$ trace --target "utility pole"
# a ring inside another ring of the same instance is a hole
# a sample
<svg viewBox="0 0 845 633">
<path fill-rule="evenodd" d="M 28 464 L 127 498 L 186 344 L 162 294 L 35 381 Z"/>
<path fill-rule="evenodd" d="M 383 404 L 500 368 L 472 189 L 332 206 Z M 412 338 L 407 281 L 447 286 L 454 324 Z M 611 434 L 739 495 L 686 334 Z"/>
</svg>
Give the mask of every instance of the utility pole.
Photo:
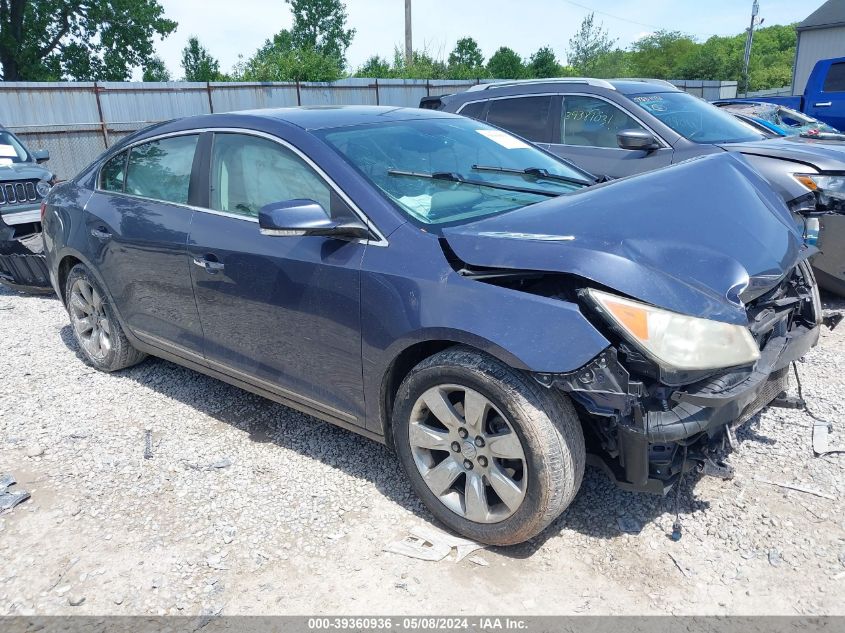
<svg viewBox="0 0 845 633">
<path fill-rule="evenodd" d="M 751 19 L 749 28 L 747 30 L 747 35 L 744 54 L 743 67 L 743 92 L 746 97 L 748 94 L 749 76 L 748 72 L 751 53 L 753 40 L 754 27 L 760 25 L 765 21 L 762 18 L 758 20 L 759 6 L 758 0 L 753 0 Z"/>
<path fill-rule="evenodd" d="M 407 66 L 411 65 L 413 52 L 412 41 L 412 28 L 411 5 L 411 0 L 405 0 L 405 62 Z"/>
</svg>

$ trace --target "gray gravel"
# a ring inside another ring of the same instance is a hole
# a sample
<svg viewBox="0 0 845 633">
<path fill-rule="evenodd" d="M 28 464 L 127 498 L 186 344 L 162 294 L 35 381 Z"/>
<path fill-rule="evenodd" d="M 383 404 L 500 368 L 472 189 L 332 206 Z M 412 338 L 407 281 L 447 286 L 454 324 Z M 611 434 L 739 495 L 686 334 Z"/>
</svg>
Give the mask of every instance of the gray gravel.
<svg viewBox="0 0 845 633">
<path fill-rule="evenodd" d="M 343 612 L 348 613 L 845 613 L 845 455 L 812 456 L 810 418 L 799 411 L 767 410 L 741 429 L 741 450 L 730 459 L 738 474 L 733 482 L 691 478 L 682 498 L 683 539 L 671 542 L 672 500 L 621 492 L 591 469 L 574 504 L 550 529 L 530 543 L 507 549 L 487 549 L 462 562 L 426 563 L 383 552 L 384 545 L 405 535 L 409 527 L 432 522 L 410 489 L 394 457 L 384 447 L 168 362 L 152 359 L 119 374 L 100 374 L 80 362 L 63 307 L 53 298 L 22 295 L 0 286 L 0 473 L 9 471 L 33 497 L 0 518 L 0 614 L 166 614 Z M 801 366 L 805 393 L 817 415 L 832 421 L 840 440 L 845 434 L 845 325 L 825 338 Z M 832 500 L 755 481 L 755 475 L 770 481 L 803 485 L 832 496 Z M 448 602 L 441 598 L 469 585 L 478 600 Z M 152 458 L 144 459 L 146 430 L 151 429 Z M 845 302 L 827 299 L 828 307 L 845 309 Z"/>
</svg>

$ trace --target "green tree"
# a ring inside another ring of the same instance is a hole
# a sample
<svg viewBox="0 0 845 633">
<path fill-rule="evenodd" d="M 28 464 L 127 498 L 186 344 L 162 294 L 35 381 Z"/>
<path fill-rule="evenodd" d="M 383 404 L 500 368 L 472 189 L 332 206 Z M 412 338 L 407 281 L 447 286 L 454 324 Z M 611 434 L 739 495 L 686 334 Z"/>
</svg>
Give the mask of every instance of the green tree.
<svg viewBox="0 0 845 633">
<path fill-rule="evenodd" d="M 134 67 L 146 65 L 154 54 L 153 41 L 155 35 L 164 38 L 175 30 L 177 24 L 164 17 L 164 10 L 157 0 L 0 0 L 0 63 L 5 81 L 74 79 L 79 80 L 127 80 Z"/>
<path fill-rule="evenodd" d="M 513 50 L 507 47 L 500 47 L 491 57 L 487 64 L 487 71 L 489 76 L 494 78 L 509 79 L 517 79 L 525 77 L 527 73 L 525 64 L 520 56 Z"/>
<path fill-rule="evenodd" d="M 188 41 L 188 44 L 183 48 L 181 65 L 184 71 L 186 81 L 199 82 L 218 81 L 223 78 L 219 70 L 219 63 L 198 40 L 197 36 L 191 36 Z"/>
<path fill-rule="evenodd" d="M 484 61 L 484 57 L 477 42 L 471 37 L 465 37 L 458 40 L 454 49 L 450 54 L 448 60 L 449 66 L 462 66 L 468 68 L 475 69 L 483 67 Z"/>
<path fill-rule="evenodd" d="M 592 76 L 600 78 L 615 78 L 637 76 L 643 76 L 636 73 L 632 68 L 632 52 L 618 48 L 601 55 L 596 58 L 593 65 Z"/>
<path fill-rule="evenodd" d="M 749 91 L 787 86 L 791 82 L 796 43 L 795 25 L 776 25 L 756 30 L 749 67 Z M 694 79 L 730 80 L 741 81 L 745 33 L 732 36 L 713 36 L 695 49 L 678 71 L 680 77 Z"/>
<path fill-rule="evenodd" d="M 342 77 L 342 70 L 336 57 L 326 55 L 311 47 L 294 47 L 292 43 L 291 32 L 283 30 L 265 43 L 250 59 L 238 65 L 235 74 L 236 78 L 245 81 L 334 81 Z"/>
<path fill-rule="evenodd" d="M 560 75 L 561 70 L 560 65 L 554 52 L 549 46 L 543 46 L 530 56 L 528 66 L 529 75 L 535 78 L 541 78 L 556 77 Z"/>
<path fill-rule="evenodd" d="M 633 43 L 631 47 L 631 60 L 633 75 L 640 77 L 668 79 L 684 78 L 679 74 L 688 63 L 700 46 L 693 38 L 678 31 L 660 30 L 641 38 Z"/>
<path fill-rule="evenodd" d="M 249 81 L 335 81 L 343 75 L 346 61 L 346 51 L 354 36 L 355 30 L 345 28 L 347 16 L 345 5 L 339 0 L 284 0 L 291 8 L 293 15 L 293 24 L 291 30 L 282 30 L 269 40 L 248 60 L 239 64 L 235 73 L 237 77 Z"/>
<path fill-rule="evenodd" d="M 293 15 L 293 23 L 290 33 L 292 49 L 312 49 L 324 56 L 336 59 L 341 70 L 346 66 L 346 52 L 355 34 L 355 29 L 346 29 L 347 14 L 345 5 L 339 0 L 284 0 L 291 8 Z"/>
<path fill-rule="evenodd" d="M 392 70 L 389 62 L 377 55 L 373 55 L 355 72 L 356 77 L 377 78 L 387 78 L 392 76 Z"/>
<path fill-rule="evenodd" d="M 170 74 L 163 60 L 157 56 L 153 56 L 146 64 L 144 67 L 142 80 L 146 82 L 166 82 L 171 80 Z"/>
<path fill-rule="evenodd" d="M 569 41 L 569 45 L 567 59 L 570 66 L 576 69 L 579 74 L 587 76 L 594 74 L 599 60 L 611 52 L 616 40 L 609 37 L 602 24 L 597 24 L 594 19 L 594 14 L 590 13 L 583 20 L 577 32 Z"/>
</svg>

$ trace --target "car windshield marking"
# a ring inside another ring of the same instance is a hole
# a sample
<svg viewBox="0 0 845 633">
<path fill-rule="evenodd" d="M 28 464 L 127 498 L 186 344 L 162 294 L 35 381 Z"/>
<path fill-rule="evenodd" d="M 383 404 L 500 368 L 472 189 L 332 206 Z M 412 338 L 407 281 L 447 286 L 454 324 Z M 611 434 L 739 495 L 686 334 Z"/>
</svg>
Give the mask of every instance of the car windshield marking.
<svg viewBox="0 0 845 633">
<path fill-rule="evenodd" d="M 466 185 L 483 187 L 523 193 L 535 194 L 550 197 L 557 197 L 563 195 L 563 192 L 554 192 L 526 187 L 521 187 L 488 182 L 478 180 L 466 179 L 458 174 L 447 172 L 436 172 L 432 173 L 407 171 L 392 169 L 386 172 L 392 176 L 423 178 L 425 179 L 440 180 Z"/>
<path fill-rule="evenodd" d="M 527 176 L 531 176 L 537 179 L 545 179 L 587 186 L 594 183 L 590 181 L 551 173 L 546 168 L 530 167 L 523 169 L 517 169 L 498 166 L 472 165 L 472 170 L 483 171 L 487 171 L 499 173 L 509 173 Z"/>
</svg>

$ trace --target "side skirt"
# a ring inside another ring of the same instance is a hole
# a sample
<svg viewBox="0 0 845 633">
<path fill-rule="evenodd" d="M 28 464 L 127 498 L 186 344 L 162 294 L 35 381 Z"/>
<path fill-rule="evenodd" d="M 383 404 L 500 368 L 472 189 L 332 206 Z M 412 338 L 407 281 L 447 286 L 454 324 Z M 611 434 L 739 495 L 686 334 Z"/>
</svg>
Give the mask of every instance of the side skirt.
<svg viewBox="0 0 845 633">
<path fill-rule="evenodd" d="M 324 421 L 356 433 L 381 444 L 386 444 L 384 436 L 370 431 L 360 426 L 313 407 L 303 402 L 279 394 L 205 365 L 156 346 L 146 343 L 124 329 L 133 346 L 137 349 L 150 355 L 161 358 L 240 388 Z"/>
</svg>

